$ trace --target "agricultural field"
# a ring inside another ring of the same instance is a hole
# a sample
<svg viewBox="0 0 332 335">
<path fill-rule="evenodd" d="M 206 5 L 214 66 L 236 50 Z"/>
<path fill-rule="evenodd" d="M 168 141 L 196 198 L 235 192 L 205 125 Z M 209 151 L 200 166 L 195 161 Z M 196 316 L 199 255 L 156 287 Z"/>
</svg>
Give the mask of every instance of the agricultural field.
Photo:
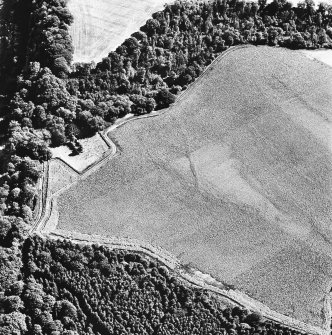
<svg viewBox="0 0 332 335">
<path fill-rule="evenodd" d="M 279 312 L 319 326 L 324 322 L 322 310 L 325 298 L 331 287 L 332 270 L 331 193 L 331 145 L 332 69 L 326 65 L 309 59 L 301 53 L 280 48 L 251 47 L 235 50 L 223 58 L 184 95 L 169 111 L 158 117 L 131 122 L 109 134 L 121 148 L 120 154 L 111 160 L 96 173 L 72 187 L 59 200 L 59 228 L 73 231 L 139 239 L 159 245 L 176 255 L 184 264 L 188 264 L 246 292 Z"/>
<path fill-rule="evenodd" d="M 86 0 L 69 0 L 68 7 L 74 18 L 74 22 L 70 28 L 70 32 L 72 37 L 75 50 L 74 57 L 74 62 L 84 62 L 99 61 L 111 51 L 115 49 L 132 33 L 136 31 L 150 18 L 152 13 L 163 9 L 166 0 L 142 0 L 136 1 L 111 0 L 113 1 L 105 0 L 92 1 Z"/>
<path fill-rule="evenodd" d="M 302 52 L 308 57 L 312 59 L 315 59 L 328 65 L 332 67 L 332 50 L 303 50 Z"/>
</svg>

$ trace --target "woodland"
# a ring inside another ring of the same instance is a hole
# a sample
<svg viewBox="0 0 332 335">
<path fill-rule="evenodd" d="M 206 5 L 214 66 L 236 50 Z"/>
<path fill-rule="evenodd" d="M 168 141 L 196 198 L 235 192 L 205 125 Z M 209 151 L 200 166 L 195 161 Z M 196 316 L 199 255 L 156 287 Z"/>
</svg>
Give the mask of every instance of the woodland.
<svg viewBox="0 0 332 335">
<path fill-rule="evenodd" d="M 249 335 L 253 334 L 272 335 L 300 335 L 300 333 L 277 323 L 264 319 L 259 313 L 251 312 L 241 307 L 223 304 L 206 290 L 189 286 L 177 278 L 175 274 L 157 261 L 140 254 L 127 252 L 122 250 L 111 250 L 103 246 L 74 244 L 69 241 L 60 241 L 46 240 L 37 236 L 27 238 L 21 246 L 22 251 L 18 251 L 18 244 L 13 242 L 11 248 L 1 248 L 1 268 L 0 283 L 2 290 L 0 297 L 0 334 L 63 335 L 130 335 L 167 335 L 176 334 L 191 335 L 195 334 L 208 335 Z M 3 258 L 6 258 L 7 271 L 3 271 Z M 12 268 L 9 273 L 8 266 Z"/>
</svg>

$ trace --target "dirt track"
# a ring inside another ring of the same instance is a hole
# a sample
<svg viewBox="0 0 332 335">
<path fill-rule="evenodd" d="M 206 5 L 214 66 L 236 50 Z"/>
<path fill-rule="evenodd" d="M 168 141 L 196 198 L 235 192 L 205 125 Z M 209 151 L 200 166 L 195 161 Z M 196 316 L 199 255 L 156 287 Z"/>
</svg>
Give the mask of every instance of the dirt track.
<svg viewBox="0 0 332 335">
<path fill-rule="evenodd" d="M 237 286 L 280 312 L 320 325 L 323 321 L 321 315 L 325 297 L 329 290 L 332 276 L 330 235 L 329 228 L 331 223 L 330 210 L 331 154 L 330 150 L 331 68 L 309 60 L 301 54 L 282 49 L 256 48 L 237 52 L 236 57 L 227 57 L 167 114 L 159 118 L 135 122 L 116 131 L 113 135 L 123 149 L 120 155 L 108 163 L 98 172 L 66 193 L 60 201 L 60 228 L 121 237 L 127 236 L 160 245 L 180 258 L 183 263 L 191 263 L 206 273 Z"/>
</svg>

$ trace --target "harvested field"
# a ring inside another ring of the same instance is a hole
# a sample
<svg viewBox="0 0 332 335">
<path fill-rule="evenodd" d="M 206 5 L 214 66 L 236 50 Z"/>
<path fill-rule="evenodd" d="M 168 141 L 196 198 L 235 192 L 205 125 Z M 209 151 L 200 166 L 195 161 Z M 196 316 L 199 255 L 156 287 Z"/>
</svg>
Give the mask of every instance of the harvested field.
<svg viewBox="0 0 332 335">
<path fill-rule="evenodd" d="M 303 50 L 302 52 L 310 58 L 313 59 L 315 59 L 328 65 L 332 67 L 332 50 Z"/>
<path fill-rule="evenodd" d="M 109 134 L 120 144 L 122 151 L 99 170 L 64 193 L 59 200 L 59 228 L 88 233 L 141 239 L 161 246 L 174 254 L 184 263 L 188 263 L 204 272 L 241 289 L 279 312 L 319 326 L 324 322 L 322 312 L 324 298 L 330 289 L 332 276 L 331 188 L 332 168 L 331 149 L 332 69 L 324 64 L 310 60 L 301 53 L 279 48 L 252 47 L 233 51 L 223 58 L 166 113 L 159 117 L 131 122 Z"/>
<path fill-rule="evenodd" d="M 69 0 L 68 7 L 74 17 L 74 22 L 71 28 L 71 33 L 75 49 L 74 58 L 74 62 L 82 62 L 99 61 L 111 51 L 115 49 L 131 34 L 136 31 L 150 18 L 152 13 L 163 9 L 166 0 L 97 0 L 93 1 L 85 0 Z"/>
<path fill-rule="evenodd" d="M 74 17 L 74 22 L 70 28 L 70 32 L 72 37 L 75 50 L 74 57 L 74 62 L 82 62 L 101 61 L 103 57 L 106 57 L 109 52 L 116 49 L 123 41 L 136 31 L 150 18 L 152 13 L 163 9 L 165 3 L 171 3 L 174 1 L 156 0 L 96 0 L 92 1 L 86 0 L 68 0 L 68 7 Z M 332 4 L 332 0 L 326 0 L 325 3 Z M 298 1 L 292 3 L 296 5 Z"/>
</svg>

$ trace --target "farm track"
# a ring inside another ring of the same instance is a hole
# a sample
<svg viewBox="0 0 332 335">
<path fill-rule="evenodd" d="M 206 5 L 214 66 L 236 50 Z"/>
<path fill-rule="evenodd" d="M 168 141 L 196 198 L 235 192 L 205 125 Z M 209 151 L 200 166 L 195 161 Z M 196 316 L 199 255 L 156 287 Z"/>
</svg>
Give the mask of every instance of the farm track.
<svg viewBox="0 0 332 335">
<path fill-rule="evenodd" d="M 49 196 L 48 192 L 49 180 L 49 163 L 44 169 L 45 172 L 43 177 L 41 197 L 37 212 L 37 218 L 29 234 L 35 234 L 54 239 L 68 239 L 75 243 L 100 243 L 112 248 L 121 249 L 144 253 L 158 260 L 174 271 L 184 280 L 191 285 L 202 287 L 239 305 L 255 310 L 259 311 L 267 318 L 299 331 L 314 334 L 325 334 L 329 333 L 329 325 L 326 323 L 326 329 L 323 329 L 309 325 L 273 311 L 266 306 L 252 299 L 239 291 L 227 290 L 221 289 L 208 283 L 202 279 L 200 280 L 193 276 L 182 268 L 180 263 L 172 254 L 161 248 L 148 243 L 127 238 L 107 238 L 96 235 L 82 234 L 61 230 L 57 230 L 54 226 L 50 229 L 47 227 L 49 219 L 56 205 L 58 197 L 65 191 L 81 180 L 86 178 L 102 166 L 110 159 L 118 154 L 116 146 L 108 135 L 114 130 L 129 122 L 145 118 L 149 118 L 158 116 L 168 111 L 168 109 L 158 112 L 141 116 L 128 118 L 112 126 L 100 135 L 107 145 L 109 149 L 102 158 L 82 171 L 76 170 L 63 160 L 59 158 L 54 158 L 57 162 L 76 174 L 78 178 L 77 180 Z M 220 55 L 210 64 L 196 81 L 185 91 L 178 96 L 177 100 L 172 108 L 176 107 L 177 103 L 181 101 L 185 95 L 190 93 L 194 87 L 208 71 L 212 69 L 215 64 L 228 54 L 238 49 L 251 46 L 238 46 L 230 49 Z M 330 315 L 329 306 L 329 296 L 327 296 L 325 306 L 327 315 Z"/>
<path fill-rule="evenodd" d="M 38 226 L 45 215 L 45 214 L 47 207 L 47 197 L 49 178 L 49 163 L 47 163 L 49 162 L 43 163 L 43 170 L 41 180 L 41 189 L 40 196 L 38 200 L 36 215 L 34 211 L 34 222 L 31 229 L 30 228 L 30 233 L 31 233 L 37 230 Z"/>
</svg>

